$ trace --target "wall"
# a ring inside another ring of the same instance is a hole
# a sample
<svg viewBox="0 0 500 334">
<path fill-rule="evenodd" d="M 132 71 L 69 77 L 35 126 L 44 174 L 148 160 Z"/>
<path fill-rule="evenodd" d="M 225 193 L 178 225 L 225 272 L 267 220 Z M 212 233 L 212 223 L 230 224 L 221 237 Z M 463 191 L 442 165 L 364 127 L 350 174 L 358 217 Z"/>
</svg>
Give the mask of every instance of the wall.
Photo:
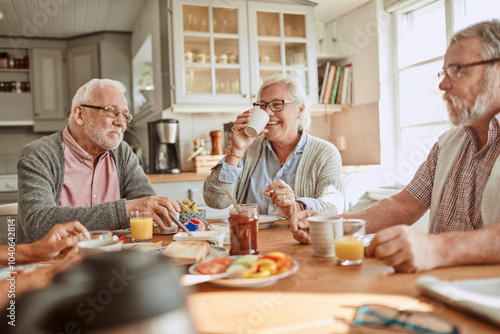
<svg viewBox="0 0 500 334">
<path fill-rule="evenodd" d="M 385 118 L 381 120 L 380 99 L 379 31 L 382 25 L 378 1 L 371 1 L 366 4 L 345 14 L 337 19 L 325 23 L 323 31 L 324 35 L 324 52 L 331 54 L 343 54 L 346 58 L 337 65 L 352 63 L 353 73 L 353 102 L 352 106 L 330 116 L 320 116 L 314 118 L 312 124 L 315 134 L 334 143 L 341 151 L 344 166 L 352 166 L 344 168 L 344 183 L 346 191 L 347 209 L 353 207 L 367 191 L 383 184 L 383 177 L 384 162 L 381 158 L 385 153 L 380 141 L 382 130 L 386 131 Z M 328 127 L 323 126 L 327 123 Z"/>
</svg>

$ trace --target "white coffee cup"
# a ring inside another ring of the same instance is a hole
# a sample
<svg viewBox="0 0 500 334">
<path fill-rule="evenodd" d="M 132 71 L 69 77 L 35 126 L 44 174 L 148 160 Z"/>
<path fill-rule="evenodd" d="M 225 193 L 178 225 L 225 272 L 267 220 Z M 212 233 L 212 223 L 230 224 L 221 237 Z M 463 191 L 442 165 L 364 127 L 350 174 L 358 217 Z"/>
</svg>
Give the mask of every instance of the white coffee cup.
<svg viewBox="0 0 500 334">
<path fill-rule="evenodd" d="M 342 219 L 341 217 L 332 215 L 327 215 L 325 216 L 314 216 L 308 218 L 309 224 L 309 229 L 311 241 L 315 256 L 322 257 L 335 257 L 334 234 L 336 227 L 337 229 Z"/>
<path fill-rule="evenodd" d="M 244 131 L 247 135 L 251 137 L 255 137 L 263 131 L 270 119 L 268 113 L 264 110 L 258 107 L 254 107 L 256 108 L 251 109 L 251 117 Z"/>
</svg>

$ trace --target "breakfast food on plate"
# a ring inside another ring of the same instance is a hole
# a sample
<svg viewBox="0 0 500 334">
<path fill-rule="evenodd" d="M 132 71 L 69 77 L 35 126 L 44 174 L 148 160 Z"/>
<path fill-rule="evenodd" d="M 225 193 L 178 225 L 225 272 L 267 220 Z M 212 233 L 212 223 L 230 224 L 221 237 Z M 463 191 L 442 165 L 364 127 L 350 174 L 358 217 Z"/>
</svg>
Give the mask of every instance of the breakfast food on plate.
<svg viewBox="0 0 500 334">
<path fill-rule="evenodd" d="M 205 262 L 199 263 L 196 267 L 196 271 L 201 274 L 205 274 L 208 275 L 221 273 L 225 272 L 229 265 L 230 266 L 234 261 L 234 259 L 226 256 L 226 257 L 217 258 L 213 260 Z"/>
<path fill-rule="evenodd" d="M 230 277 L 240 276 L 247 268 L 249 268 L 252 263 L 256 261 L 259 257 L 258 255 L 254 255 L 249 254 L 241 256 L 237 259 L 228 267 L 226 271 Z"/>
<path fill-rule="evenodd" d="M 170 243 L 162 253 L 162 254 L 167 256 L 178 262 L 186 263 L 190 263 L 202 261 L 206 256 L 210 249 L 209 243 L 205 241 L 176 241 L 171 243 Z"/>
<path fill-rule="evenodd" d="M 242 278 L 258 278 L 270 276 L 279 274 L 285 272 L 293 263 L 293 259 L 280 252 L 272 252 L 263 255 L 249 266 L 242 274 Z"/>
<path fill-rule="evenodd" d="M 282 252 L 272 252 L 260 256 L 256 255 L 244 255 L 235 259 L 230 257 L 219 258 L 214 260 L 201 263 L 196 266 L 196 271 L 201 274 L 214 274 L 227 272 L 228 277 L 235 278 L 235 277 L 244 278 L 261 278 L 280 274 L 288 270 L 293 265 L 293 259 Z"/>
<path fill-rule="evenodd" d="M 128 249 L 141 251 L 144 252 L 162 247 L 162 241 L 159 241 L 155 243 L 136 243 L 131 245 Z"/>
</svg>

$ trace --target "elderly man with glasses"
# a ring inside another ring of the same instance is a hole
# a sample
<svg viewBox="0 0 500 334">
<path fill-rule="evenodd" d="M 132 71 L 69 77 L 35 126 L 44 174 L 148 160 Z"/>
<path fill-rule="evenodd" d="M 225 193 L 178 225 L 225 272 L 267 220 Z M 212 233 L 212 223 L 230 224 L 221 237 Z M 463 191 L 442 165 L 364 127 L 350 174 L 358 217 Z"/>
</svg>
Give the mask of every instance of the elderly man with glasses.
<svg viewBox="0 0 500 334">
<path fill-rule="evenodd" d="M 222 209 L 230 206 L 231 202 L 226 193 L 227 189 L 238 203 L 258 203 L 261 214 L 288 216 L 307 208 L 330 214 L 342 213 L 344 206 L 343 187 L 341 173 L 341 157 L 336 147 L 332 144 L 307 133 L 310 119 L 305 106 L 305 91 L 296 79 L 288 75 L 276 74 L 268 79 L 261 87 L 254 105 L 266 111 L 270 116 L 266 127 L 258 136 L 252 137 L 244 132 L 251 115 L 250 109 L 237 116 L 231 138 L 231 145 L 225 157 L 213 168 L 204 185 L 204 200 L 210 207 Z"/>
<path fill-rule="evenodd" d="M 137 158 L 123 138 L 128 123 L 132 118 L 128 109 L 125 86 L 117 81 L 106 79 L 92 79 L 77 90 L 72 102 L 72 112 L 69 118 L 69 124 L 63 131 L 47 136 L 28 144 L 22 149 L 18 163 L 18 177 L 19 181 L 18 204 L 19 217 L 16 227 L 18 243 L 32 242 L 41 239 L 55 224 L 76 220 L 80 221 L 88 230 L 104 229 L 109 230 L 122 229 L 130 227 L 127 213 L 131 211 L 153 211 L 155 221 L 163 228 L 167 228 L 161 216 L 168 217 L 170 212 L 180 212 L 178 205 L 169 198 L 156 196 L 148 179 L 139 164 Z"/>
<path fill-rule="evenodd" d="M 444 57 L 443 71 L 439 75 L 441 81 L 438 88 L 444 92 L 443 98 L 447 106 L 450 121 L 455 127 L 441 135 L 412 180 L 400 193 L 379 202 L 360 212 L 345 214 L 344 218 L 361 218 L 366 220 L 367 233 L 377 233 L 367 250 L 367 255 L 373 255 L 399 271 L 414 272 L 440 267 L 473 264 L 500 263 L 500 68 L 500 20 L 492 20 L 476 24 L 457 32 L 453 37 Z M 298 214 L 291 219 L 291 229 L 295 238 L 302 242 L 310 242 L 307 217 L 317 213 L 311 211 Z M 414 223 L 430 208 L 429 235 L 408 228 Z"/>
</svg>

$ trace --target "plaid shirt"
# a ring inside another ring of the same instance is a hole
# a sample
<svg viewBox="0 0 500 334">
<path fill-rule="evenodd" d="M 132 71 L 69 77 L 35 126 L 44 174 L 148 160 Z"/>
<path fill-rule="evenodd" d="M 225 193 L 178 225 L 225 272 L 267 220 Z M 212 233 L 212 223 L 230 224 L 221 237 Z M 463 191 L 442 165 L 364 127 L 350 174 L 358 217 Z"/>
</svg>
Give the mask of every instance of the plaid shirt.
<svg viewBox="0 0 500 334">
<path fill-rule="evenodd" d="M 500 114 L 498 114 L 489 122 L 488 139 L 486 145 L 478 152 L 476 131 L 471 127 L 464 127 L 467 137 L 445 183 L 439 208 L 436 217 L 433 233 L 441 233 L 451 231 L 463 231 L 479 229 L 483 226 L 481 210 L 482 195 L 494 164 L 500 152 Z M 405 189 L 424 205 L 430 207 L 433 186 L 439 150 L 437 142 L 431 150 L 426 160 L 419 168 L 413 179 Z"/>
</svg>

